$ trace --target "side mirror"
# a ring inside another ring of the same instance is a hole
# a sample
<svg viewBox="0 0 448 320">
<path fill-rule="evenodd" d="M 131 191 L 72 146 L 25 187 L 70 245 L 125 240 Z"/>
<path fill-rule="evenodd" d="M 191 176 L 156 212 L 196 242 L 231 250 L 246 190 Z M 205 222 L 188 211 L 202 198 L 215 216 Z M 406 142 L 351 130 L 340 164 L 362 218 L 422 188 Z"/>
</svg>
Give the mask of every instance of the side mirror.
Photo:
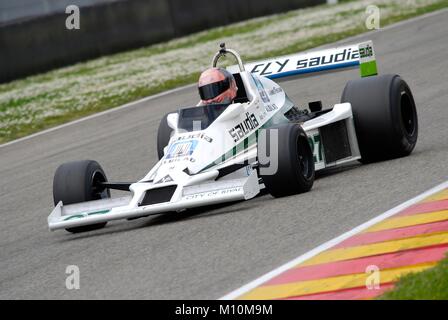
<svg viewBox="0 0 448 320">
<path fill-rule="evenodd" d="M 221 120 L 222 119 L 225 121 L 232 119 L 244 113 L 245 109 L 243 105 L 240 103 L 237 103 L 230 105 L 224 112 L 221 116 Z"/>
<path fill-rule="evenodd" d="M 177 113 L 172 113 L 167 116 L 167 123 L 170 128 L 174 130 L 177 130 L 179 114 Z"/>
</svg>

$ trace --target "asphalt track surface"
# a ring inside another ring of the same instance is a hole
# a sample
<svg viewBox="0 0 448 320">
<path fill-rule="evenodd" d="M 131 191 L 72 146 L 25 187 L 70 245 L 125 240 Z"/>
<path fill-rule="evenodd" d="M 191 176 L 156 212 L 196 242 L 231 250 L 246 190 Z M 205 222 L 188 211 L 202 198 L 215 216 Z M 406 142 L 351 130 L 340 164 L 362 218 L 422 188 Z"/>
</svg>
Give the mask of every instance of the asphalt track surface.
<svg viewBox="0 0 448 320">
<path fill-rule="evenodd" d="M 316 180 L 313 190 L 307 194 L 278 199 L 263 195 L 247 202 L 241 202 L 179 214 L 163 215 L 131 221 L 114 221 L 101 230 L 75 235 L 62 231 L 48 232 L 46 219 L 52 208 L 52 177 L 59 163 L 76 159 L 94 159 L 100 162 L 111 180 L 131 181 L 141 178 L 156 161 L 155 137 L 159 121 L 166 112 L 198 102 L 196 90 L 190 87 L 177 92 L 81 122 L 0 148 L 0 299 L 34 298 L 81 299 L 110 298 L 213 299 L 218 298 L 294 258 L 447 179 L 448 173 L 448 101 L 447 79 L 448 10 L 441 13 L 356 38 L 350 42 L 367 39 L 374 41 L 380 73 L 399 73 L 412 88 L 418 107 L 420 134 L 417 146 L 411 157 L 368 165 L 352 164 L 343 169 L 327 173 Z M 338 102 L 345 82 L 358 76 L 358 70 L 323 75 L 285 82 L 283 86 L 292 99 L 302 105 L 321 98 L 326 106 Z M 80 269 L 80 290 L 67 290 L 65 286 L 67 265 L 77 265 Z"/>
</svg>

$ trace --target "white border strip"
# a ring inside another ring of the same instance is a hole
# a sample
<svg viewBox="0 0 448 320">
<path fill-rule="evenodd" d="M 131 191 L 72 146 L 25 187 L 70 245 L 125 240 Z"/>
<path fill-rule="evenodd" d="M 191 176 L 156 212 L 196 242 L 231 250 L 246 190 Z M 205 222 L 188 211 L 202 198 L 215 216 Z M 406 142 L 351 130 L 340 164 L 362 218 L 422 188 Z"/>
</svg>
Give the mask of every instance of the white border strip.
<svg viewBox="0 0 448 320">
<path fill-rule="evenodd" d="M 128 103 L 124 105 L 120 106 L 76 120 L 51 128 L 2 144 L 0 144 L 0 148 L 4 147 L 23 141 L 72 125 L 110 113 L 145 102 L 167 95 L 186 89 L 194 87 L 195 84 L 190 84 L 185 86 L 166 91 L 158 94 Z M 303 52 L 304 53 L 335 45 L 363 37 L 364 36 L 391 29 L 421 20 L 447 12 L 448 8 L 438 10 L 406 20 L 401 21 L 376 30 L 370 31 L 340 40 L 331 44 L 326 44 Z"/>
<path fill-rule="evenodd" d="M 448 188 L 448 181 L 445 182 L 391 209 L 343 234 L 315 248 L 260 277 L 245 285 L 240 288 L 235 290 L 221 298 L 218 300 L 232 300 L 246 293 L 282 273 L 302 262 L 311 258 L 322 252 L 331 248 L 354 235 L 380 222 L 385 219 L 390 217 L 433 194 L 434 194 L 444 189 Z"/>
<path fill-rule="evenodd" d="M 97 113 L 69 122 L 29 135 L 6 143 L 0 145 L 0 148 L 4 147 L 23 141 L 45 134 L 79 123 L 85 121 L 92 119 L 114 112 L 143 103 L 165 96 L 171 94 L 184 90 L 192 88 L 196 85 L 194 84 L 190 84 L 188 85 L 176 88 L 163 92 L 150 96 L 119 106 Z"/>
</svg>

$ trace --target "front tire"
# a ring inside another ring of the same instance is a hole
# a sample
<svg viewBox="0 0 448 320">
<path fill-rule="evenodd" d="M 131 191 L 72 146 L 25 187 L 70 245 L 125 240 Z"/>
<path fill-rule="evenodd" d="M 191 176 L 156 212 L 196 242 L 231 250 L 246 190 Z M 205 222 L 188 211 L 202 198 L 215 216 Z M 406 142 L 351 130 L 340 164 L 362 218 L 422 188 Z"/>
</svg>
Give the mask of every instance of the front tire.
<svg viewBox="0 0 448 320">
<path fill-rule="evenodd" d="M 293 123 L 288 124 L 268 129 L 264 129 L 266 133 L 266 149 L 263 147 L 263 143 L 259 141 L 258 146 L 258 160 L 263 159 L 267 155 L 266 151 L 269 150 L 271 160 L 270 165 L 272 165 L 273 149 L 270 145 L 271 140 L 270 136 L 273 134 L 273 130 L 277 130 L 278 136 L 277 141 L 271 141 L 277 144 L 278 148 L 278 154 L 277 159 L 278 163 L 277 170 L 268 174 L 263 174 L 263 171 L 268 172 L 270 168 L 266 165 L 260 164 L 260 176 L 268 192 L 275 197 L 282 197 L 301 193 L 309 191 L 312 187 L 314 182 L 315 172 L 313 155 L 305 132 L 300 125 Z"/>
<path fill-rule="evenodd" d="M 410 154 L 416 145 L 418 134 L 418 119 L 413 95 L 407 83 L 398 75 L 382 75 L 349 81 L 345 87 L 340 102 L 351 102 L 355 127 L 362 159 L 361 162 L 372 162 L 402 157 Z"/>
<path fill-rule="evenodd" d="M 110 190 L 99 187 L 99 182 L 106 182 L 107 178 L 102 168 L 96 161 L 90 160 L 84 160 L 65 163 L 59 166 L 55 173 L 53 183 L 53 196 L 55 205 L 61 201 L 66 205 L 99 199 L 110 198 Z M 65 229 L 69 232 L 74 233 L 84 232 L 102 228 L 108 223 L 106 222 L 83 226 Z"/>
</svg>

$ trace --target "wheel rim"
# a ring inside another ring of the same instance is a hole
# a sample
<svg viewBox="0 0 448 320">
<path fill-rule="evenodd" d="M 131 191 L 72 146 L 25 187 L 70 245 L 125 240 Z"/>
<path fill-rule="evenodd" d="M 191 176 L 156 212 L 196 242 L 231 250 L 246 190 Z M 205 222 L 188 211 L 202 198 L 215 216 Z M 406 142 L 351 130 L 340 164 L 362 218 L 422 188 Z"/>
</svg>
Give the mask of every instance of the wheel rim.
<svg viewBox="0 0 448 320">
<path fill-rule="evenodd" d="M 100 199 L 109 198 L 110 196 L 109 190 L 105 188 L 100 185 L 102 182 L 106 182 L 107 180 L 103 173 L 97 170 L 93 173 L 92 178 L 92 195 L 93 199 L 99 200 Z"/>
<path fill-rule="evenodd" d="M 401 110 L 401 119 L 402 125 L 407 136 L 411 136 L 415 134 L 416 130 L 416 116 L 414 107 L 411 98 L 407 92 L 403 91 L 401 94 L 400 100 Z"/>
<path fill-rule="evenodd" d="M 309 148 L 308 141 L 302 137 L 299 137 L 297 143 L 297 156 L 300 168 L 300 173 L 303 177 L 307 179 L 307 180 L 311 178 L 312 174 L 312 169 L 310 165 L 310 160 L 308 155 L 307 157 L 306 146 L 308 146 Z"/>
</svg>

